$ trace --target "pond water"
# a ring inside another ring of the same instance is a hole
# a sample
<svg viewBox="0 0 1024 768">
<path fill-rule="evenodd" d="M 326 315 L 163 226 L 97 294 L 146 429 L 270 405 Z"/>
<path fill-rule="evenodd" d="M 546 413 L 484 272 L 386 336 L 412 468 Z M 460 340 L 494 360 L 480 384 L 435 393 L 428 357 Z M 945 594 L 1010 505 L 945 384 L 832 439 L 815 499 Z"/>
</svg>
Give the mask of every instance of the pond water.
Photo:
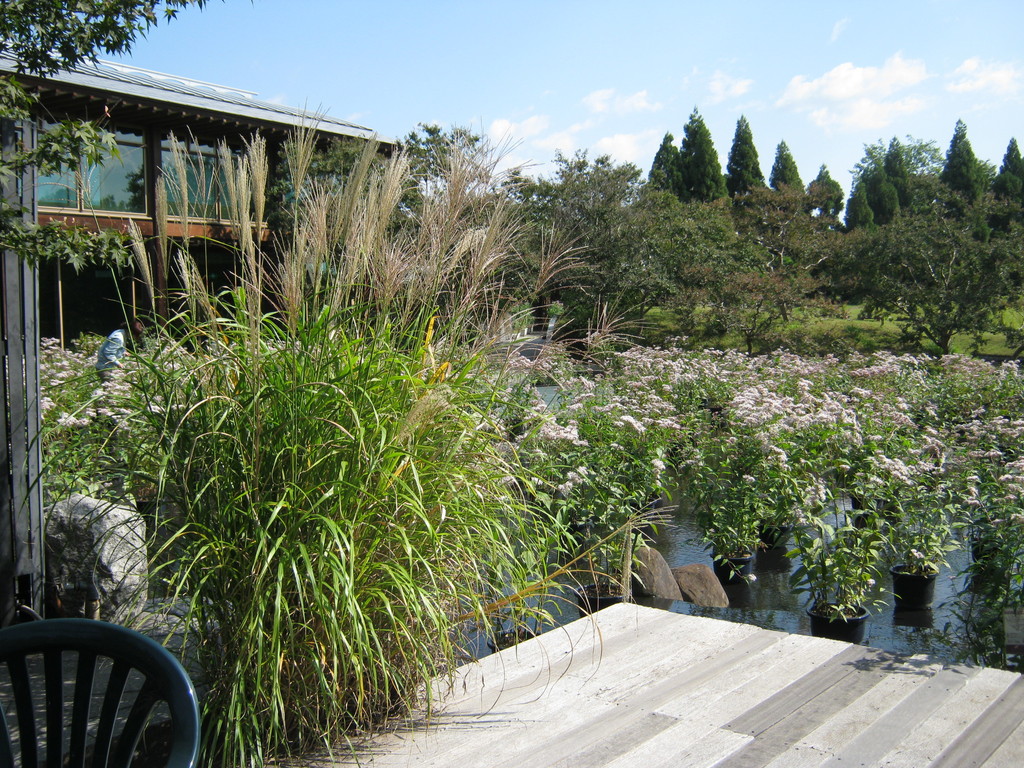
<svg viewBox="0 0 1024 768">
<path fill-rule="evenodd" d="M 949 554 L 950 566 L 942 570 L 936 584 L 933 609 L 924 611 L 895 611 L 893 604 L 889 573 L 879 580 L 874 597 L 881 602 L 871 607 L 865 644 L 899 653 L 927 653 L 949 661 L 964 661 L 964 626 L 961 617 L 964 609 L 959 596 L 965 592 L 968 554 L 960 549 Z M 759 553 L 754 562 L 754 582 L 724 587 L 730 599 L 729 608 L 706 608 L 683 602 L 651 600 L 647 603 L 676 612 L 752 624 L 765 628 L 810 635 L 810 620 L 806 613 L 807 595 L 794 592 L 790 585 L 790 575 L 800 560 L 786 557 L 784 548 Z M 672 516 L 673 523 L 659 531 L 653 546 L 659 550 L 671 567 L 693 563 L 711 564 L 711 557 L 699 543 L 699 533 L 691 515 L 678 508 Z"/>
<path fill-rule="evenodd" d="M 962 548 L 948 554 L 949 566 L 938 575 L 932 609 L 921 611 L 896 611 L 893 606 L 891 578 L 886 571 L 875 589 L 876 602 L 871 608 L 864 644 L 902 654 L 927 654 L 947 662 L 963 663 L 972 661 L 963 617 L 969 595 L 967 570 L 970 555 Z M 713 618 L 797 634 L 810 634 L 810 620 L 806 612 L 807 595 L 794 592 L 790 585 L 790 575 L 799 562 L 798 558 L 789 559 L 784 548 L 760 552 L 755 559 L 753 582 L 724 587 L 730 601 L 729 608 L 700 607 L 686 602 L 638 597 L 638 603 L 678 613 Z M 712 565 L 711 557 L 699 543 L 700 535 L 692 515 L 684 509 L 669 506 L 671 523 L 660 527 L 652 544 L 665 558 L 670 567 L 696 563 Z M 549 607 L 556 616 L 556 625 L 579 618 L 570 584 L 566 584 Z M 467 638 L 468 652 L 477 659 L 492 652 L 483 637 L 475 634 Z"/>
</svg>

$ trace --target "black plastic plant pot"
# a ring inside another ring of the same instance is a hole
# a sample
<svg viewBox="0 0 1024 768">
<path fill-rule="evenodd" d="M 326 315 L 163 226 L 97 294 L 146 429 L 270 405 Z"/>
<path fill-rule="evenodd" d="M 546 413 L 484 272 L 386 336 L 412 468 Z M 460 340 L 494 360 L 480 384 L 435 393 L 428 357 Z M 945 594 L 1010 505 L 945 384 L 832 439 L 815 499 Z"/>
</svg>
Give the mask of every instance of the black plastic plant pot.
<svg viewBox="0 0 1024 768">
<path fill-rule="evenodd" d="M 776 526 L 769 525 L 762 526 L 759 532 L 759 536 L 763 551 L 764 550 L 780 549 L 784 548 L 792 531 L 792 526 L 788 525 Z"/>
<path fill-rule="evenodd" d="M 754 557 L 751 553 L 743 556 L 720 558 L 715 558 L 713 562 L 713 571 L 723 585 L 729 585 L 747 581 L 752 572 Z"/>
<path fill-rule="evenodd" d="M 605 584 L 590 584 L 576 590 L 577 604 L 581 615 L 587 615 L 623 601 L 623 597 L 616 586 Z"/>
<path fill-rule="evenodd" d="M 937 574 L 930 574 L 924 575 L 906 572 L 906 565 L 898 565 L 889 570 L 892 576 L 894 605 L 896 610 L 907 611 L 925 610 L 931 607 L 933 600 Z"/>
<path fill-rule="evenodd" d="M 836 618 L 825 616 L 807 609 L 807 613 L 810 619 L 811 636 L 831 639 L 856 644 L 862 643 L 865 639 L 869 614 L 865 607 L 859 607 L 857 615 L 850 617 L 842 617 Z"/>
</svg>

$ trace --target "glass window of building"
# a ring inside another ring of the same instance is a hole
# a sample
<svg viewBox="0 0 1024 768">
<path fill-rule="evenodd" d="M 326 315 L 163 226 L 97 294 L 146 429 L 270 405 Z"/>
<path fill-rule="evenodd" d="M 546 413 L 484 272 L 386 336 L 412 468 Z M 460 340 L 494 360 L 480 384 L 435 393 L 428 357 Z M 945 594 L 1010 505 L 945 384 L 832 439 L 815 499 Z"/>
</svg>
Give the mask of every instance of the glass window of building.
<svg viewBox="0 0 1024 768">
<path fill-rule="evenodd" d="M 184 142 L 172 136 L 162 143 L 162 167 L 167 189 L 168 207 L 170 215 L 181 215 L 183 200 L 188 199 L 188 216 L 200 219 L 222 219 L 226 214 L 224 207 L 224 186 L 216 146 L 193 141 Z"/>
<path fill-rule="evenodd" d="M 107 157 L 98 165 L 90 166 L 84 163 L 75 168 L 62 168 L 54 173 L 38 175 L 37 200 L 40 206 L 66 208 L 82 211 L 104 211 L 138 213 L 146 213 L 146 173 L 144 137 L 141 133 L 124 130 L 114 131 L 118 153 Z M 48 124 L 44 124 L 43 130 L 47 130 Z"/>
<path fill-rule="evenodd" d="M 102 164 L 90 167 L 84 179 L 83 195 L 86 207 L 95 210 L 142 213 L 146 212 L 145 198 L 146 184 L 145 151 L 142 134 L 117 131 L 116 135 L 119 157 L 108 157 Z"/>
</svg>

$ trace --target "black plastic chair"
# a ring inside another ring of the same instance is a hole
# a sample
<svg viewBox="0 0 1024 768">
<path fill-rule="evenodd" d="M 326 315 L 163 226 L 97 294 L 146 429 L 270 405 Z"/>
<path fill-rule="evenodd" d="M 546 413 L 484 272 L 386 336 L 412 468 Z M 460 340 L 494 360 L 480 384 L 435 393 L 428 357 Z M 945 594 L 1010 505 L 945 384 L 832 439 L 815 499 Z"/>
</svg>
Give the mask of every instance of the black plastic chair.
<svg viewBox="0 0 1024 768">
<path fill-rule="evenodd" d="M 198 706 L 194 685 L 177 659 L 156 641 L 132 630 L 106 622 L 84 619 L 56 619 L 19 624 L 0 630 L 0 662 L 6 662 L 9 673 L 9 688 L 0 690 L 0 768 L 45 766 L 49 768 L 128 768 L 153 709 L 162 701 L 167 702 L 171 728 L 168 768 L 193 768 L 197 761 L 200 734 Z M 16 763 L 12 741 L 12 704 L 17 717 L 21 761 Z M 36 720 L 45 712 L 45 743 Z M 69 719 L 66 723 L 67 701 L 71 703 Z M 45 764 L 39 761 L 45 746 Z M 77 652 L 77 659 L 65 652 Z"/>
</svg>

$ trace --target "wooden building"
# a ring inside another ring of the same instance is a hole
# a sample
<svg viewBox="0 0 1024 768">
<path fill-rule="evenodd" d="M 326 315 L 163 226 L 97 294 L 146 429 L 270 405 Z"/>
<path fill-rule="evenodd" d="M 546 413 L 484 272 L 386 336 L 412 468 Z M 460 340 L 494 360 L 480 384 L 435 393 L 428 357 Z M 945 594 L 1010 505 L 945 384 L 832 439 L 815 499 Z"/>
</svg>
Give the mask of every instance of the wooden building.
<svg viewBox="0 0 1024 768">
<path fill-rule="evenodd" d="M 30 166 L 15 177 L 0 179 L 4 198 L 22 212 L 25 223 L 59 223 L 95 231 L 107 229 L 127 230 L 133 221 L 146 237 L 157 232 L 156 189 L 168 162 L 172 140 L 183 144 L 190 159 L 186 182 L 190 190 L 189 235 L 202 245 L 200 264 L 212 285 L 229 284 L 236 270 L 232 248 L 215 244 L 231 237 L 222 207 L 225 199 L 215 172 L 217 148 L 222 142 L 237 151 L 256 133 L 267 139 L 271 151 L 300 126 L 315 131 L 319 139 L 378 140 L 382 152 L 390 152 L 395 142 L 376 136 L 371 129 L 318 113 L 260 101 L 252 93 L 112 63 L 96 63 L 42 77 L 17 74 L 14 60 L 0 55 L 0 77 L 13 76 L 38 97 L 38 111 L 31 120 L 1 120 L 3 153 L 35 148 L 38 136 L 54 123 L 68 118 L 93 121 L 116 137 L 119 154 L 95 165 L 82 164 L 43 176 Z M 0 377 L 0 419 L 5 435 L 0 441 L 0 627 L 27 613 L 42 611 L 44 532 L 40 477 L 38 356 L 41 337 L 56 337 L 66 342 L 84 332 L 106 335 L 130 313 L 166 309 L 148 305 L 131 272 L 92 267 L 79 274 L 59 263 L 42 264 L 36 269 L 10 248 L 0 252 L 0 353 L 5 376 Z M 181 223 L 168 226 L 167 236 L 182 237 Z M 172 270 L 166 286 L 158 286 L 158 293 L 174 288 Z M 158 262 L 161 254 L 151 248 L 150 257 Z M 156 263 L 155 275 L 164 273 Z"/>
<path fill-rule="evenodd" d="M 297 109 L 258 100 L 254 93 L 109 62 L 99 62 L 44 77 L 16 75 L 39 98 L 38 122 L 23 128 L 44 132 L 51 123 L 68 118 L 90 120 L 115 135 L 120 157 L 111 157 L 100 164 L 63 169 L 61 173 L 37 176 L 35 206 L 40 225 L 56 221 L 93 230 L 102 228 L 126 231 L 133 220 L 145 237 L 156 234 L 156 189 L 164 169 L 170 169 L 172 139 L 188 149 L 189 235 L 201 242 L 200 262 L 213 286 L 226 286 L 235 268 L 231 249 L 215 245 L 230 236 L 225 219 L 226 195 L 219 182 L 217 154 L 221 142 L 238 151 L 257 132 L 269 141 L 271 152 L 299 127 L 313 128 L 322 139 L 377 140 L 386 153 L 395 142 L 376 135 L 371 129 L 309 110 Z M 40 265 L 39 317 L 41 336 L 70 340 L 82 332 L 106 334 L 124 319 L 126 303 L 145 311 L 137 284 L 128 273 L 116 274 L 109 268 L 90 267 L 78 275 L 66 265 L 52 263 Z M 0 75 L 15 73 L 14 61 L 0 57 Z M 172 214 L 167 234 L 175 238 L 184 234 Z"/>
</svg>

